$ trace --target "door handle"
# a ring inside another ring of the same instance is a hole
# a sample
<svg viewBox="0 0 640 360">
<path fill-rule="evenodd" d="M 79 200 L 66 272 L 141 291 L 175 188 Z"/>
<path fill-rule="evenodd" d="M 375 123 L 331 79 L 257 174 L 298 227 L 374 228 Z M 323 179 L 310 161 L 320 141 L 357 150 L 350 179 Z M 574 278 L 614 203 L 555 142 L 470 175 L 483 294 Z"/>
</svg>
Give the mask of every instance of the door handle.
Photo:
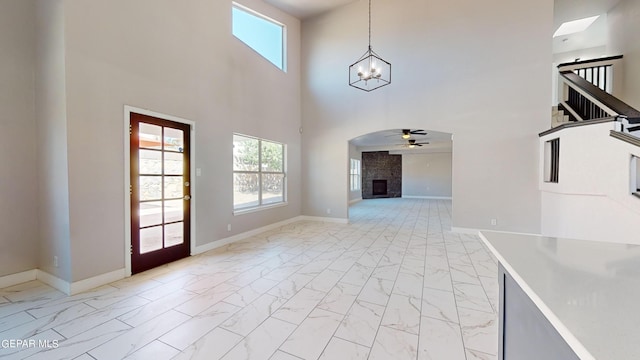
<svg viewBox="0 0 640 360">
<path fill-rule="evenodd" d="M 187 201 L 191 199 L 191 196 L 189 195 L 185 195 L 184 198 L 184 200 L 188 200 Z"/>
</svg>

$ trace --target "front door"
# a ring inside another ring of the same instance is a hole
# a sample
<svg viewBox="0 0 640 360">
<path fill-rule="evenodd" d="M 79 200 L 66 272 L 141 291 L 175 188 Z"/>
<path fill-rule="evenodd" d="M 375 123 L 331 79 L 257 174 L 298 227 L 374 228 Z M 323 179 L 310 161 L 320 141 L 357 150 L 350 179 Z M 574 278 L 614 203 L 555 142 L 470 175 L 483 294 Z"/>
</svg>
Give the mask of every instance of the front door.
<svg viewBox="0 0 640 360">
<path fill-rule="evenodd" d="M 131 112 L 130 116 L 131 210 L 131 265 L 133 274 L 140 272 L 189 256 L 190 250 L 190 125 Z"/>
</svg>

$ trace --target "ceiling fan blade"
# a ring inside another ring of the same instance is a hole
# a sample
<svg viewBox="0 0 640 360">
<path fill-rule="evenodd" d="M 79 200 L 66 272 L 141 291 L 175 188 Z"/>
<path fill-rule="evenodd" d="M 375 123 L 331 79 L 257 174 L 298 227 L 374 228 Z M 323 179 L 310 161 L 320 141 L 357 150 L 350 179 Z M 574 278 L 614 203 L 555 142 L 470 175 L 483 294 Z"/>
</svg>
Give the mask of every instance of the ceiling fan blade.
<svg viewBox="0 0 640 360">
<path fill-rule="evenodd" d="M 418 130 L 413 130 L 409 132 L 412 134 L 426 135 L 427 133 L 426 134 L 425 130 L 420 129 Z"/>
</svg>

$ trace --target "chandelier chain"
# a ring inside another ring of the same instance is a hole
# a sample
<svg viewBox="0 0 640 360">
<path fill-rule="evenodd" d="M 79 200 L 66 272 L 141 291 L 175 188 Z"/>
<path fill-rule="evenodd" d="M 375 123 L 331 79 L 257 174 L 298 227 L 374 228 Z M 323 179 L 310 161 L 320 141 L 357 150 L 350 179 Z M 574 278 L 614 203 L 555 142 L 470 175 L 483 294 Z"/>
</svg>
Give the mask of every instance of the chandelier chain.
<svg viewBox="0 0 640 360">
<path fill-rule="evenodd" d="M 368 41 L 369 43 L 369 47 L 371 50 L 371 0 L 369 0 L 369 34 L 368 33 L 369 37 Z"/>
</svg>

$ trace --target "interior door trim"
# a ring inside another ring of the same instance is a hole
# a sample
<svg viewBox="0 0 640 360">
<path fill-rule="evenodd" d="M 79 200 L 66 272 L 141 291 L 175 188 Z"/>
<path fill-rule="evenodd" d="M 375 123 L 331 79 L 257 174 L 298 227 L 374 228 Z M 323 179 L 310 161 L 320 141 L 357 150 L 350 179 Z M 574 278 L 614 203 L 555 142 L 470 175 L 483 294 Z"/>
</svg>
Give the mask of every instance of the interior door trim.
<svg viewBox="0 0 640 360">
<path fill-rule="evenodd" d="M 193 255 L 196 244 L 196 203 L 197 199 L 196 192 L 196 172 L 195 161 L 196 157 L 195 136 L 195 122 L 182 118 L 132 106 L 124 105 L 124 112 L 123 140 L 124 144 L 124 219 L 124 251 L 125 277 L 130 277 L 132 273 L 131 256 L 130 250 L 132 245 L 131 232 L 131 205 L 130 190 L 131 182 L 130 177 L 131 173 L 130 164 L 130 145 L 129 136 L 130 113 L 136 113 L 176 122 L 190 125 L 190 163 L 191 191 L 190 210 L 191 214 L 190 229 L 190 241 L 191 255 Z"/>
</svg>

